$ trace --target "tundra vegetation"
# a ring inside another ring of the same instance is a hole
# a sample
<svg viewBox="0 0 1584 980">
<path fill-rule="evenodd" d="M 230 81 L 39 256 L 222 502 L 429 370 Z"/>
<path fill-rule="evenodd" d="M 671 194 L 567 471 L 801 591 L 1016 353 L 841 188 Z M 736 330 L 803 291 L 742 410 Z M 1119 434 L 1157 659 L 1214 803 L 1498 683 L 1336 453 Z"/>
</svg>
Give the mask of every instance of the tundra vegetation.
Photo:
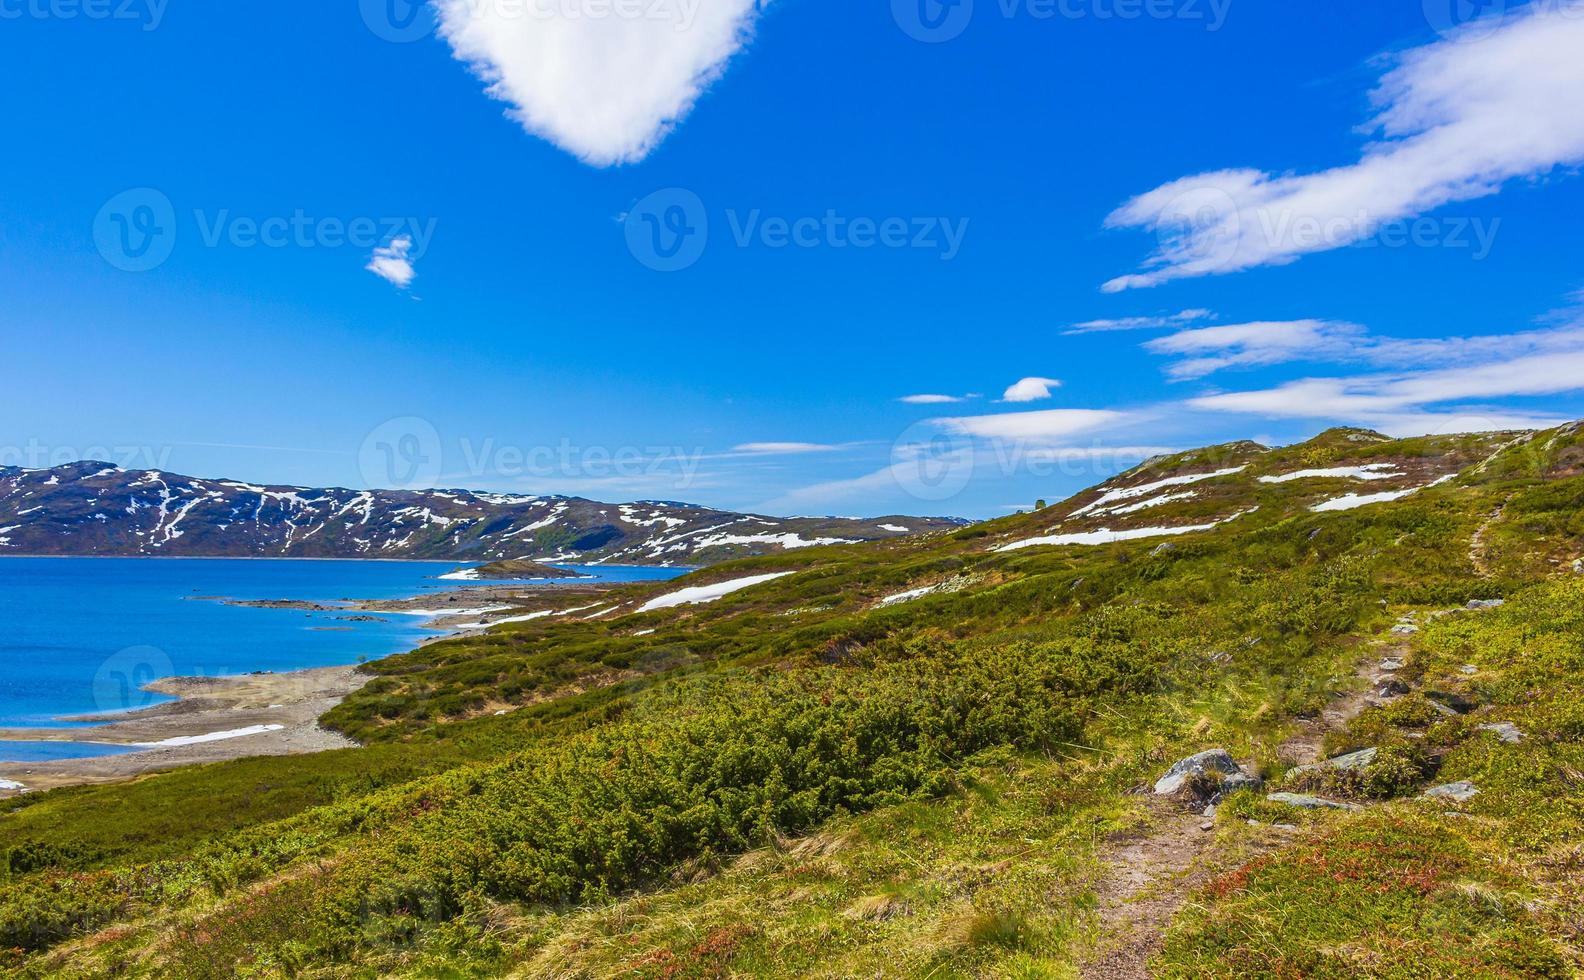
<svg viewBox="0 0 1584 980">
<path fill-rule="evenodd" d="M 1565 977 L 1584 969 L 1584 574 L 1584 434 L 1569 430 L 1397 441 L 1344 429 L 1280 451 L 1238 444 L 1152 461 L 1109 487 L 1236 469 L 1128 519 L 1157 528 L 1223 522 L 1210 531 L 1105 544 L 997 549 L 1084 523 L 1098 490 L 1030 514 L 922 536 L 751 559 L 612 594 L 600 608 L 518 622 L 367 665 L 376 678 L 323 720 L 364 747 L 307 757 L 252 759 L 10 799 L 0 805 L 0 970 L 19 977 L 1079 976 L 1108 940 L 1098 891 L 1119 844 L 1160 824 L 1163 806 L 1146 790 L 1177 758 L 1224 747 L 1265 782 L 1227 794 L 1207 819 L 1191 896 L 1161 922 L 1151 970 L 1172 977 Z M 1338 476 L 1268 483 L 1258 477 L 1378 463 L 1449 480 L 1386 503 L 1315 513 L 1319 501 L 1377 489 Z M 1324 734 L 1323 757 L 1374 748 L 1367 766 L 1296 772 L 1282 747 L 1348 697 L 1363 708 Z M 710 603 L 635 612 L 647 600 L 685 586 L 795 570 Z M 1361 665 L 1401 655 L 1394 692 L 1361 691 Z M 1350 808 L 1301 809 L 1266 798 L 1276 788 L 1312 793 Z M 1478 788 L 1464 800 L 1424 793 L 1453 782 Z"/>
</svg>

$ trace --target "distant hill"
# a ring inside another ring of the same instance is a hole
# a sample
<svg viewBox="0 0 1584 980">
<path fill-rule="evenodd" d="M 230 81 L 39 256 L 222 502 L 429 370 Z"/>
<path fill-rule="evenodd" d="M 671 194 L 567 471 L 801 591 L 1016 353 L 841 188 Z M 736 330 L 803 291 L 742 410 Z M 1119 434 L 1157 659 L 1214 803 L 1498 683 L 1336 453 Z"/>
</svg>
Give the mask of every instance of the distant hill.
<svg viewBox="0 0 1584 980">
<path fill-rule="evenodd" d="M 524 496 L 464 491 L 366 491 L 257 485 L 231 480 L 204 479 L 157 471 L 125 470 L 100 462 L 83 462 L 47 469 L 0 468 L 0 555 L 359 558 L 489 561 L 511 559 L 663 565 L 699 565 L 820 545 L 868 541 L 957 528 L 964 522 L 947 518 L 779 518 L 727 512 L 685 503 L 650 501 L 618 505 L 564 496 Z"/>
</svg>

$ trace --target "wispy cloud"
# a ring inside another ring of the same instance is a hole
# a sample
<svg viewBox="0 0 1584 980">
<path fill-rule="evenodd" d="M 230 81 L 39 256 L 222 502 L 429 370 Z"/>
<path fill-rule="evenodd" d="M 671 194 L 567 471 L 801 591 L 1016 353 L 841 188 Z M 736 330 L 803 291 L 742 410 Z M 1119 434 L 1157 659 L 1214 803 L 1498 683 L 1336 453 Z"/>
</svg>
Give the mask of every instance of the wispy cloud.
<svg viewBox="0 0 1584 980">
<path fill-rule="evenodd" d="M 1584 0 L 1556 0 L 1532 6 L 1496 28 L 1476 23 L 1469 32 L 1401 54 L 1370 96 L 1377 112 L 1364 129 L 1379 134 L 1356 163 L 1310 174 L 1276 174 L 1253 169 L 1230 169 L 1181 178 L 1132 199 L 1107 217 L 1108 228 L 1144 228 L 1158 234 L 1161 246 L 1139 271 L 1104 284 L 1108 292 L 1295 261 L 1305 254 L 1342 247 L 1376 234 L 1384 223 L 1416 217 L 1447 204 L 1493 195 L 1512 179 L 1544 175 L 1558 167 L 1584 162 L 1584 115 L 1577 95 L 1584 87 Z"/>
<path fill-rule="evenodd" d="M 391 240 L 388 244 L 377 248 L 365 268 L 400 289 L 406 289 L 415 277 L 415 269 L 410 254 L 413 243 L 409 236 L 401 236 Z"/>
<path fill-rule="evenodd" d="M 796 455 L 837 451 L 843 447 L 835 445 L 801 442 L 754 442 L 734 446 L 731 452 L 746 455 Z"/>
<path fill-rule="evenodd" d="M 1175 380 L 1197 379 L 1228 368 L 1267 366 L 1295 362 L 1326 363 L 1361 363 L 1376 367 L 1423 368 L 1469 365 L 1539 353 L 1584 350 L 1584 320 L 1567 320 L 1558 326 L 1535 330 L 1468 337 L 1395 338 L 1374 335 L 1361 325 L 1340 321 L 1311 319 L 1294 321 L 1266 321 L 1186 330 L 1146 342 L 1143 348 L 1159 355 L 1184 358 L 1168 366 L 1165 373 Z"/>
<path fill-rule="evenodd" d="M 749 41 L 761 3 L 756 0 L 686 0 L 674 3 L 481 3 L 476 0 L 437 0 L 441 32 L 458 58 L 469 63 L 491 96 L 513 105 L 508 114 L 526 130 L 599 167 L 642 160 L 689 114 L 699 96 L 720 77 L 731 57 Z"/>
<path fill-rule="evenodd" d="M 1305 358 L 1316 359 L 1347 354 L 1365 333 L 1364 328 L 1348 323 L 1319 320 L 1253 322 L 1185 330 L 1147 342 L 1144 347 L 1153 353 L 1186 358 L 1167 368 L 1168 376 L 1180 380 L 1198 378 L 1228 368 L 1272 365 Z"/>
<path fill-rule="evenodd" d="M 1072 336 L 1090 333 L 1172 328 L 1215 318 L 1214 312 L 1206 309 L 1188 309 L 1172 315 L 1138 316 L 1113 319 L 1096 319 L 1075 324 L 1064 331 L 1064 335 Z"/>
<path fill-rule="evenodd" d="M 1111 410 L 1089 409 L 1051 409 L 1047 410 L 939 419 L 937 424 L 951 432 L 978 438 L 1031 443 L 1056 443 L 1076 435 L 1119 424 L 1130 417 L 1127 413 Z"/>
<path fill-rule="evenodd" d="M 1052 389 L 1060 387 L 1062 382 L 1055 379 L 1036 377 L 1025 377 L 1007 388 L 1001 400 L 1010 403 L 1024 403 L 1052 398 Z"/>
<path fill-rule="evenodd" d="M 946 404 L 958 403 L 974 399 L 977 395 L 964 395 L 960 396 L 941 394 L 914 394 L 901 397 L 898 401 L 908 404 L 923 405 Z"/>
</svg>

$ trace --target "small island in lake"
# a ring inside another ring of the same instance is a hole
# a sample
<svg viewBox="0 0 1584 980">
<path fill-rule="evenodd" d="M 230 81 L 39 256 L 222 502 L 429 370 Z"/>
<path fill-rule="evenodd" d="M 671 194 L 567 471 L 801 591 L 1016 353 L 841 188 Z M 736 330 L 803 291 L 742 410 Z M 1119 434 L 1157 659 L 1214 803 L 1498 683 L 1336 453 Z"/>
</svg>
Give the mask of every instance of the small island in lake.
<svg viewBox="0 0 1584 980">
<path fill-rule="evenodd" d="M 483 580 L 565 579 L 589 578 L 593 576 L 545 564 L 527 559 L 509 559 L 492 562 L 476 567 L 460 569 L 442 577 L 450 579 Z"/>
</svg>

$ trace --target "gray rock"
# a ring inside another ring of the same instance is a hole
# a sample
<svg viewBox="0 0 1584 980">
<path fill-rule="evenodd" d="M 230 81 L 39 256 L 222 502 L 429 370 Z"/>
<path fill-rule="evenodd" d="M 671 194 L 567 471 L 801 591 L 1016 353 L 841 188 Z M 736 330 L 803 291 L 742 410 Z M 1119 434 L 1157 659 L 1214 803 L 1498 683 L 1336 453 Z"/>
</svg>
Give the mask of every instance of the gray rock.
<svg viewBox="0 0 1584 980">
<path fill-rule="evenodd" d="M 1264 784 L 1259 776 L 1240 771 L 1235 773 L 1227 775 L 1222 782 L 1219 795 L 1223 797 L 1239 790 L 1246 789 L 1257 790 Z"/>
<path fill-rule="evenodd" d="M 1211 749 L 1183 759 L 1174 764 L 1153 786 L 1156 795 L 1167 795 L 1178 792 L 1194 776 L 1212 773 L 1219 773 L 1225 776 L 1241 773 L 1239 766 L 1225 749 Z"/>
<path fill-rule="evenodd" d="M 1278 830 L 1286 832 L 1297 832 L 1299 829 L 1297 825 L 1286 823 L 1277 823 L 1272 826 Z"/>
<path fill-rule="evenodd" d="M 1409 693 L 1412 689 L 1402 681 L 1394 679 L 1387 679 L 1377 691 L 1377 697 L 1385 699 L 1400 697 Z"/>
<path fill-rule="evenodd" d="M 1331 809 L 1351 811 L 1359 810 L 1362 808 L 1354 804 L 1333 801 L 1310 795 L 1279 792 L 1266 795 L 1268 801 L 1286 804 L 1292 806 L 1305 809 Z"/>
<path fill-rule="evenodd" d="M 1458 668 L 1460 673 L 1471 676 L 1478 673 L 1479 669 L 1476 665 L 1465 664 Z"/>
<path fill-rule="evenodd" d="M 1459 713 L 1452 708 L 1436 700 L 1426 698 L 1427 702 L 1433 710 L 1442 715 L 1448 717 L 1458 717 Z"/>
<path fill-rule="evenodd" d="M 1405 636 L 1415 634 L 1419 632 L 1419 626 L 1409 623 L 1399 623 L 1392 628 L 1391 633 L 1394 635 Z"/>
<path fill-rule="evenodd" d="M 1577 574 L 1584 574 L 1584 558 L 1579 559 L 1574 561 L 1572 567 L 1573 572 Z"/>
<path fill-rule="evenodd" d="M 1450 799 L 1460 803 L 1468 801 L 1481 791 L 1472 782 L 1466 781 L 1458 781 L 1429 789 L 1423 795 L 1427 798 Z"/>
<path fill-rule="evenodd" d="M 1491 599 L 1487 600 L 1472 600 L 1466 604 L 1466 608 L 1473 611 L 1486 610 L 1499 608 L 1505 605 L 1506 600 L 1502 599 Z"/>
<path fill-rule="evenodd" d="M 1378 748 L 1371 747 L 1342 755 L 1321 762 L 1296 767 L 1289 774 L 1289 779 L 1296 775 L 1330 770 L 1335 771 L 1362 771 L 1372 763 L 1378 754 Z"/>
<path fill-rule="evenodd" d="M 1400 658 L 1389 657 L 1383 659 L 1380 664 L 1380 669 L 1384 672 L 1394 672 L 1400 670 L 1405 665 L 1405 661 Z"/>
<path fill-rule="evenodd" d="M 1500 741 L 1507 744 L 1516 744 L 1522 741 L 1523 733 L 1513 724 L 1509 722 L 1497 722 L 1499 723 L 1482 724 L 1477 726 L 1479 730 L 1491 732 L 1497 735 Z"/>
<path fill-rule="evenodd" d="M 1200 824 L 1200 830 L 1208 832 L 1214 829 L 1214 820 L 1206 820 Z"/>
</svg>

